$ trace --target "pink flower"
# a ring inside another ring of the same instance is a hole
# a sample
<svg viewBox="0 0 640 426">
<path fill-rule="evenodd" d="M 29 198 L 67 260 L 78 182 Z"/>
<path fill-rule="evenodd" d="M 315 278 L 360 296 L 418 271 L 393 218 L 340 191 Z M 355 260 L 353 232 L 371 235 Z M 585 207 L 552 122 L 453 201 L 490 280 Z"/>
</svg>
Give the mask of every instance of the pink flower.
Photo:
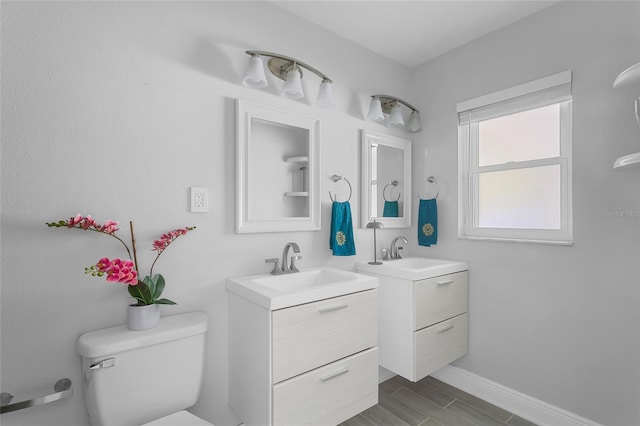
<svg viewBox="0 0 640 426">
<path fill-rule="evenodd" d="M 106 280 L 109 282 L 121 283 L 131 285 L 138 285 L 137 271 L 135 269 L 134 262 L 130 260 L 124 260 L 116 258 L 111 260 L 107 258 L 102 258 L 95 265 L 100 272 L 106 273 Z"/>
<path fill-rule="evenodd" d="M 105 223 L 105 224 L 99 227 L 99 229 L 103 232 L 108 234 L 112 234 L 119 230 L 118 226 L 119 222 L 108 219 Z"/>
<path fill-rule="evenodd" d="M 69 219 L 67 223 L 68 228 L 72 228 L 83 220 L 83 216 L 81 214 L 77 214 L 76 216 Z"/>
<path fill-rule="evenodd" d="M 76 227 L 84 229 L 89 229 L 96 226 L 94 219 L 89 215 L 84 218 L 81 214 L 77 214 L 76 216 L 69 219 L 66 223 L 67 227 L 72 228 Z"/>
<path fill-rule="evenodd" d="M 102 258 L 96 263 L 95 267 L 96 266 L 100 272 L 106 272 L 108 269 L 110 264 L 110 260 L 109 259 L 105 257 L 106 258 Z"/>
<path fill-rule="evenodd" d="M 156 279 L 153 273 L 153 268 L 161 254 L 177 238 L 195 229 L 195 227 L 178 228 L 161 235 L 159 239 L 154 241 L 152 250 L 157 252 L 149 272 L 149 276 L 140 281 L 136 263 L 132 259 L 136 259 L 136 253 L 135 240 L 133 236 L 133 225 L 130 221 L 132 252 L 124 240 L 117 236 L 119 222 L 110 219 L 99 225 L 90 215 L 78 214 L 66 220 L 61 220 L 54 222 L 46 222 L 47 227 L 64 227 L 94 231 L 108 235 L 118 240 L 126 249 L 129 259 L 124 260 L 116 258 L 110 259 L 106 257 L 102 258 L 95 264 L 85 268 L 85 273 L 95 277 L 105 277 L 108 282 L 121 283 L 133 286 L 139 285 L 145 288 L 147 279 Z M 149 297 L 144 295 L 144 291 L 140 291 L 138 297 L 131 292 L 132 296 L 137 299 L 139 304 L 152 304 L 159 300 L 163 303 L 172 302 L 167 299 L 159 299 L 157 291 Z"/>
<path fill-rule="evenodd" d="M 189 231 L 195 229 L 192 227 L 186 227 L 173 230 L 161 235 L 159 239 L 154 241 L 152 251 L 158 251 L 158 255 L 163 251 L 177 238 L 182 235 L 184 235 Z"/>
<path fill-rule="evenodd" d="M 88 215 L 84 218 L 83 218 L 80 224 L 80 226 L 84 229 L 88 229 L 92 227 L 95 227 L 95 222 L 93 218 L 89 215 Z"/>
</svg>

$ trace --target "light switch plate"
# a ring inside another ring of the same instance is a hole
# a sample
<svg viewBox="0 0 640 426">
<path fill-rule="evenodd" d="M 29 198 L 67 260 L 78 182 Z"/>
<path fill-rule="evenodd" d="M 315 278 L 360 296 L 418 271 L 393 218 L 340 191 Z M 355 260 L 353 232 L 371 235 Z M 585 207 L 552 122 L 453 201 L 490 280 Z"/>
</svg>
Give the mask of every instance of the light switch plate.
<svg viewBox="0 0 640 426">
<path fill-rule="evenodd" d="M 190 187 L 190 212 L 209 212 L 209 199 L 208 188 L 198 187 Z"/>
</svg>

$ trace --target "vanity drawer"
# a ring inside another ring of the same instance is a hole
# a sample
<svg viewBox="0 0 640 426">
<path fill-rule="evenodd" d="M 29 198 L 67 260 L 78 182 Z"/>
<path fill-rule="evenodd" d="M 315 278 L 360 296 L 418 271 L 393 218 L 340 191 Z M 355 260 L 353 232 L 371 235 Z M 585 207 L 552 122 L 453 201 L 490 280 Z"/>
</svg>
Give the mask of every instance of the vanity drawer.
<svg viewBox="0 0 640 426">
<path fill-rule="evenodd" d="M 427 279 L 414 282 L 414 330 L 418 330 L 444 320 L 463 313 L 467 311 L 468 299 L 468 271 L 455 273 Z"/>
<path fill-rule="evenodd" d="M 337 424 L 376 404 L 378 400 L 378 348 L 372 348 L 365 351 L 277 384 L 273 386 L 273 425 L 316 425 Z"/>
<path fill-rule="evenodd" d="M 424 329 L 418 331 L 414 333 L 414 346 L 415 372 L 413 380 L 417 381 L 466 354 L 468 351 L 468 315 L 466 313 L 436 324 Z"/>
<path fill-rule="evenodd" d="M 377 345 L 377 289 L 361 292 L 278 310 L 272 312 L 272 380 L 273 384 Z"/>
</svg>

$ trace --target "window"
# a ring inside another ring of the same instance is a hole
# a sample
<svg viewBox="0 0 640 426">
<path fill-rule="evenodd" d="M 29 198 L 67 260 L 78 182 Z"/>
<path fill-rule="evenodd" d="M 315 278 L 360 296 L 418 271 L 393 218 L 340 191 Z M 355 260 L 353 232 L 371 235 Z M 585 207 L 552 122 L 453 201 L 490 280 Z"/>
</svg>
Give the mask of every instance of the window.
<svg viewBox="0 0 640 426">
<path fill-rule="evenodd" d="M 458 132 L 459 156 L 459 238 L 488 239 L 565 244 L 572 244 L 571 192 L 571 70 L 460 103 L 457 107 L 459 119 Z"/>
</svg>

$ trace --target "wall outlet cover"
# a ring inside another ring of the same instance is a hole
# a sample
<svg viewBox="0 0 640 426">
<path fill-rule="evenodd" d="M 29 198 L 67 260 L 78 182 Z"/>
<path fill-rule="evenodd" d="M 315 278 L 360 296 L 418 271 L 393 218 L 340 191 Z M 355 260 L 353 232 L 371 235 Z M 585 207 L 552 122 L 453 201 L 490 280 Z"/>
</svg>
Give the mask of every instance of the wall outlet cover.
<svg viewBox="0 0 640 426">
<path fill-rule="evenodd" d="M 198 187 L 190 187 L 190 212 L 208 212 L 209 206 L 209 199 L 208 188 Z"/>
</svg>

